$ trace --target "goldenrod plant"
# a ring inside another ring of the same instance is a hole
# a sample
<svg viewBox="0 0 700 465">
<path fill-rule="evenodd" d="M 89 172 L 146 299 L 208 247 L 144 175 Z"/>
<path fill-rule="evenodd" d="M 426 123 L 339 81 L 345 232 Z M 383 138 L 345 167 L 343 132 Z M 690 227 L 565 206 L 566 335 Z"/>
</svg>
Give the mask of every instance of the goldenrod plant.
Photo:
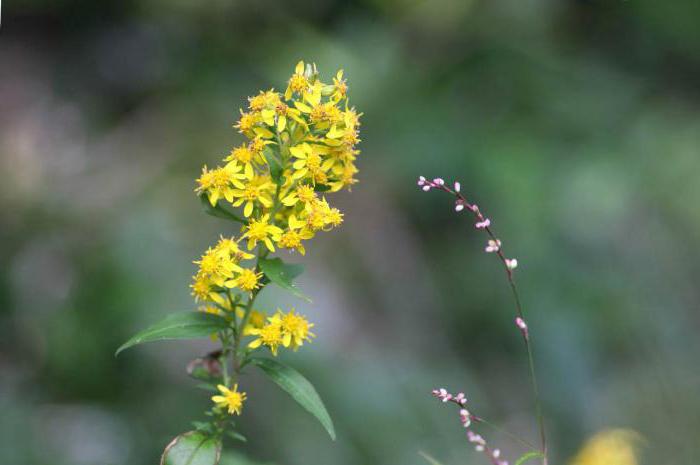
<svg viewBox="0 0 700 465">
<path fill-rule="evenodd" d="M 161 461 L 163 465 L 212 465 L 218 463 L 225 435 L 238 440 L 246 440 L 236 429 L 233 419 L 244 411 L 246 399 L 254 395 L 241 382 L 240 375 L 246 368 L 259 369 L 320 421 L 331 437 L 335 438 L 333 423 L 315 389 L 299 372 L 275 359 L 281 350 L 297 350 L 314 339 L 313 324 L 297 309 L 265 309 L 256 304 L 256 297 L 271 282 L 307 301 L 293 280 L 303 271 L 301 265 L 288 263 L 270 254 L 281 252 L 304 255 L 308 243 L 316 234 L 334 229 L 343 223 L 343 214 L 328 203 L 327 195 L 352 187 L 356 182 L 360 114 L 348 103 L 347 86 L 341 69 L 329 83 L 322 82 L 315 65 L 299 61 L 283 93 L 271 89 L 249 98 L 247 108 L 241 111 L 235 127 L 247 140 L 232 149 L 217 168 L 204 167 L 194 189 L 208 214 L 240 224 L 240 233 L 232 237 L 222 237 L 195 262 L 198 267 L 190 287 L 198 310 L 173 315 L 136 335 L 119 348 L 117 353 L 136 344 L 157 340 L 211 337 L 220 345 L 218 349 L 190 363 L 187 369 L 190 375 L 204 382 L 204 387 L 213 391 L 211 408 L 206 412 L 207 420 L 194 422 L 194 430 L 177 436 L 165 449 Z"/>
</svg>

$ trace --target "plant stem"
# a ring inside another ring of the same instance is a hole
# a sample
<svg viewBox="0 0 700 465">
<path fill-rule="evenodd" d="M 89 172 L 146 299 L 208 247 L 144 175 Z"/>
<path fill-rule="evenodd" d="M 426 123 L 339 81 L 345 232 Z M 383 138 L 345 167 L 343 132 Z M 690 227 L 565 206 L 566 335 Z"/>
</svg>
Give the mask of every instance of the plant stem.
<svg viewBox="0 0 700 465">
<path fill-rule="evenodd" d="M 515 434 L 504 428 L 500 427 L 495 424 L 475 415 L 471 415 L 471 418 L 476 422 L 481 423 L 500 433 L 505 435 L 529 449 L 536 449 L 538 448 L 531 443 L 521 438 Z"/>
</svg>

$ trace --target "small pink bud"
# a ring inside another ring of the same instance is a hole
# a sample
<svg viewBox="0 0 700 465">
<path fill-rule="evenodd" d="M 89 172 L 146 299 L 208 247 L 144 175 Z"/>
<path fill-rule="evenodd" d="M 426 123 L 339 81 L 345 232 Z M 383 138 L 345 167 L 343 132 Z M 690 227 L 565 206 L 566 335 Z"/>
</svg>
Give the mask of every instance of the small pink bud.
<svg viewBox="0 0 700 465">
<path fill-rule="evenodd" d="M 467 400 L 465 394 L 461 392 L 455 396 L 454 400 L 460 404 L 461 405 L 462 405 L 466 404 Z"/>
<path fill-rule="evenodd" d="M 497 239 L 495 240 L 488 240 L 488 243 L 486 248 L 484 250 L 488 253 L 496 252 L 500 250 L 501 245 L 501 241 Z"/>
<path fill-rule="evenodd" d="M 461 184 L 460 183 L 456 181 L 454 184 L 454 191 L 456 192 L 460 192 L 461 188 Z"/>
<path fill-rule="evenodd" d="M 441 178 L 436 178 L 434 179 L 433 180 L 433 184 L 435 184 L 437 186 L 443 186 L 444 184 L 444 180 Z"/>
<path fill-rule="evenodd" d="M 422 186 L 426 184 L 426 180 L 424 176 L 420 176 L 417 183 L 419 185 L 417 186 Z"/>
<path fill-rule="evenodd" d="M 465 207 L 463 203 L 459 200 L 455 203 L 455 211 L 458 212 L 463 211 Z"/>
<path fill-rule="evenodd" d="M 484 229 L 490 226 L 491 222 L 490 219 L 487 218 L 482 221 L 476 223 L 475 226 L 478 229 Z"/>
<path fill-rule="evenodd" d="M 505 259 L 505 263 L 508 269 L 510 270 L 514 270 L 518 266 L 518 262 L 517 259 L 513 258 L 511 259 Z"/>
<path fill-rule="evenodd" d="M 499 458 L 501 453 L 499 449 L 494 449 L 492 454 L 494 458 Z"/>
<path fill-rule="evenodd" d="M 430 190 L 431 188 L 432 187 L 428 184 L 425 184 L 422 188 L 422 190 L 426 192 Z"/>
</svg>

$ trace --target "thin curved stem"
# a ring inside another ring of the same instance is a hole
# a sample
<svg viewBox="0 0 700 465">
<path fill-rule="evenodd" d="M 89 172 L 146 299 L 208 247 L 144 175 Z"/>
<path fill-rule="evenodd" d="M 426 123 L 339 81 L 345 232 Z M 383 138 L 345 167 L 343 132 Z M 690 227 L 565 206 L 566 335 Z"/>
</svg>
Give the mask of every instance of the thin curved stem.
<svg viewBox="0 0 700 465">
<path fill-rule="evenodd" d="M 482 213 L 477 205 L 469 202 L 459 191 L 459 187 L 455 183 L 455 190 L 451 189 L 441 180 L 428 181 L 421 177 L 422 186 L 427 190 L 434 188 L 448 193 L 456 198 L 457 211 L 467 208 L 473 213 L 477 222 L 477 228 L 484 229 L 495 245 L 495 252 L 504 267 L 515 304 L 515 314 L 525 324 L 524 314 L 518 291 L 513 276 L 513 268 L 512 263 L 506 257 L 499 241 L 490 227 L 490 222 Z M 542 461 L 543 465 L 548 465 L 546 432 L 543 411 L 539 391 L 530 336 L 525 325 L 525 329 L 521 328 L 521 333 L 526 347 L 529 370 L 529 376 L 531 383 L 535 405 L 540 439 L 540 449 L 543 456 Z"/>
</svg>

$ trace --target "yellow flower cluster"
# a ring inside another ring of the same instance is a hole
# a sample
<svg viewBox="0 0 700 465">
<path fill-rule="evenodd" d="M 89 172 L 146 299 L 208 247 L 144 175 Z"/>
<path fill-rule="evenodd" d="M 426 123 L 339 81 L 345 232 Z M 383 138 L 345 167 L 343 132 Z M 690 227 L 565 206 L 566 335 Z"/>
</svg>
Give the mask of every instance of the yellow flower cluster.
<svg viewBox="0 0 700 465">
<path fill-rule="evenodd" d="M 247 330 L 248 334 L 257 336 L 257 338 L 250 342 L 248 347 L 254 349 L 263 345 L 269 348 L 272 353 L 276 356 L 280 345 L 295 350 L 302 346 L 305 341 L 309 341 L 316 336 L 310 331 L 314 324 L 307 321 L 302 315 L 296 314 L 293 308 L 285 315 L 279 308 L 276 313 L 271 317 L 267 317 L 267 322 L 261 327 Z"/>
<path fill-rule="evenodd" d="M 242 267 L 238 262 L 255 257 L 238 249 L 238 243 L 245 240 L 248 251 L 261 244 L 272 253 L 279 247 L 305 254 L 304 243 L 320 231 L 328 231 L 342 223 L 343 215 L 338 209 L 330 206 L 323 193 L 334 192 L 353 185 L 357 171 L 355 160 L 359 151 L 354 147 L 359 141 L 359 115 L 348 103 L 347 86 L 341 69 L 330 84 L 321 83 L 315 66 L 299 62 L 284 94 L 270 90 L 249 98 L 248 111 L 243 111 L 235 127 L 248 138 L 247 142 L 231 150 L 223 165 L 213 169 L 204 167 L 195 191 L 208 199 L 212 206 L 224 201 L 234 207 L 242 207 L 245 224 L 240 237 L 221 240 L 217 246 L 208 250 L 197 263 L 201 266 L 193 281 L 192 294 L 199 301 L 210 301 L 223 306 L 230 305 L 220 293 L 227 289 L 237 288 L 246 293 L 258 289 L 261 276 L 252 269 Z"/>
<path fill-rule="evenodd" d="M 351 187 L 356 181 L 360 115 L 349 105 L 343 71 L 338 71 L 330 83 L 323 83 L 314 64 L 298 62 L 283 94 L 272 89 L 248 98 L 248 108 L 240 111 L 240 117 L 234 126 L 247 140 L 233 148 L 217 167 L 210 169 L 204 166 L 194 191 L 217 210 L 240 209 L 229 216 L 243 223 L 239 236 L 223 237 L 197 260 L 198 270 L 190 287 L 195 300 L 201 303 L 200 310 L 226 317 L 232 322 L 233 338 L 252 337 L 247 346 L 248 351 L 265 347 L 276 356 L 280 347 L 296 350 L 316 336 L 310 331 L 314 325 L 293 309 L 286 313 L 278 309 L 272 316 L 253 309 L 254 298 L 269 279 L 262 274 L 260 261 L 279 248 L 306 254 L 305 243 L 321 231 L 329 231 L 343 223 L 343 214 L 328 203 L 325 195 Z M 225 384 L 219 386 L 221 394 L 212 398 L 218 407 L 239 415 L 246 395 L 237 391 L 237 384 L 230 390 Z M 228 336 L 222 335 L 222 344 Z"/>
</svg>

